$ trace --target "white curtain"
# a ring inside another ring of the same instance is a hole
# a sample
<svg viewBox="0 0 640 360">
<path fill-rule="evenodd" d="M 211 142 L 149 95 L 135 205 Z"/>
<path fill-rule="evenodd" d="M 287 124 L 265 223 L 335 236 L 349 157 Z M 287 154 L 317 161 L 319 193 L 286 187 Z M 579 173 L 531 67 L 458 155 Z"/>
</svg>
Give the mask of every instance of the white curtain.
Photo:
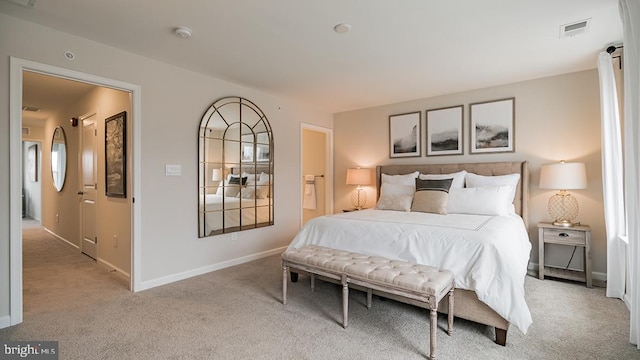
<svg viewBox="0 0 640 360">
<path fill-rule="evenodd" d="M 626 249 L 627 245 L 621 238 L 626 235 L 626 222 L 624 205 L 623 176 L 624 177 L 620 121 L 617 92 L 612 60 L 611 55 L 604 51 L 599 54 L 598 61 L 598 68 L 600 84 L 602 147 L 602 168 L 604 203 L 604 209 L 607 246 L 607 281 L 606 296 L 618 298 L 622 300 L 625 294 L 626 272 Z"/>
<path fill-rule="evenodd" d="M 624 66 L 624 125 L 625 147 L 625 197 L 627 209 L 628 229 L 628 238 L 630 250 L 630 295 L 631 299 L 630 342 L 637 345 L 640 350 L 640 63 L 639 59 L 640 51 L 639 47 L 640 41 L 640 0 L 619 0 L 619 8 L 623 24 L 624 38 L 623 62 Z"/>
</svg>

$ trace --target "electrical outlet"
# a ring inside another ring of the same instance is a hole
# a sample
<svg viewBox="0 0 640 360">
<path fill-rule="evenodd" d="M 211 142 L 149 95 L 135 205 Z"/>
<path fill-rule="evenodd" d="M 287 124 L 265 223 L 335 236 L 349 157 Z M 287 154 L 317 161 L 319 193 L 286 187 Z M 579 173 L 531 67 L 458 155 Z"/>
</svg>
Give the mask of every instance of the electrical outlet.
<svg viewBox="0 0 640 360">
<path fill-rule="evenodd" d="M 113 235 L 113 244 L 114 248 L 117 248 L 118 246 L 118 237 L 117 235 Z"/>
</svg>

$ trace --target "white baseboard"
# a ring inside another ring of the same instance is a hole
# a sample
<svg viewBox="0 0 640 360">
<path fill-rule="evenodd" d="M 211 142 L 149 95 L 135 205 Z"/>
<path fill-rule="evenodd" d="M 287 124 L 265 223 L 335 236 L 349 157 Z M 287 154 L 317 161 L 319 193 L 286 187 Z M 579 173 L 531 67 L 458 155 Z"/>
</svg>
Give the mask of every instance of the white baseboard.
<svg viewBox="0 0 640 360">
<path fill-rule="evenodd" d="M 140 291 L 171 283 L 207 273 L 229 267 L 270 256 L 282 253 L 286 248 L 286 246 L 258 253 L 253 254 L 238 258 L 225 261 L 217 264 L 213 264 L 183 272 L 174 274 L 151 280 L 141 282 L 140 287 L 137 291 Z"/>
<path fill-rule="evenodd" d="M 52 235 L 57 238 L 63 241 L 69 245 L 79 250 L 79 246 L 58 235 L 52 231 L 45 227 L 43 227 L 44 230 Z"/>
<path fill-rule="evenodd" d="M 10 325 L 11 327 L 11 317 L 8 315 L 0 317 L 0 329 L 9 327 Z"/>
</svg>

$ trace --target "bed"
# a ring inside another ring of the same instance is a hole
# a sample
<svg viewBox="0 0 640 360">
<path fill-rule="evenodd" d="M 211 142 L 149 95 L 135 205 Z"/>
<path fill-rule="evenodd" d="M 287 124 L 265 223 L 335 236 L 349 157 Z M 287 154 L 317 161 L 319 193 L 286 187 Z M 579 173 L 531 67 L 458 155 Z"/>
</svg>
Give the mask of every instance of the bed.
<svg viewBox="0 0 640 360">
<path fill-rule="evenodd" d="M 524 284 L 531 246 L 528 237 L 527 207 L 529 174 L 527 162 L 495 162 L 486 163 L 407 165 L 389 165 L 377 167 L 377 188 L 380 195 L 383 177 L 416 172 L 433 175 L 466 172 L 477 174 L 484 179 L 502 178 L 518 173 L 510 197 L 513 201 L 512 211 L 501 211 L 493 215 L 451 213 L 447 215 L 419 212 L 409 212 L 372 209 L 325 216 L 311 220 L 303 227 L 288 247 L 297 248 L 312 244 L 414 262 L 448 269 L 454 272 L 456 284 L 456 303 L 455 316 L 494 327 L 498 344 L 505 345 L 510 323 L 525 333 L 532 321 L 524 296 Z M 448 312 L 447 301 L 441 301 L 439 312 Z M 403 299 L 383 294 L 399 301 Z M 467 190 L 456 190 L 457 195 Z"/>
<path fill-rule="evenodd" d="M 232 168 L 230 173 L 216 187 L 212 193 L 200 193 L 200 227 L 206 236 L 273 225 L 273 177 L 269 173 L 269 166 L 247 166 L 245 167 Z"/>
<path fill-rule="evenodd" d="M 205 197 L 205 208 L 207 210 L 203 212 L 205 217 L 205 234 L 215 234 L 222 233 L 223 229 L 230 230 L 260 227 L 268 225 L 272 223 L 271 198 L 244 198 L 232 197 L 216 194 L 207 194 Z"/>
</svg>

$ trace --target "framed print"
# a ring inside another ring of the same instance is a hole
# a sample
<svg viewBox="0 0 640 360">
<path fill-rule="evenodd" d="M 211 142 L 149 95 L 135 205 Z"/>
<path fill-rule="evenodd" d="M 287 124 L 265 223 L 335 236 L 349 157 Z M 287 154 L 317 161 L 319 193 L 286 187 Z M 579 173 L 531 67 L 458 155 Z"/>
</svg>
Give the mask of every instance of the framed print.
<svg viewBox="0 0 640 360">
<path fill-rule="evenodd" d="M 445 108 L 426 110 L 426 156 L 447 155 L 463 155 L 463 105 L 459 105 Z"/>
<path fill-rule="evenodd" d="M 106 187 L 106 196 L 111 197 L 117 197 L 126 198 L 126 112 L 125 111 L 105 119 L 105 165 Z"/>
<path fill-rule="evenodd" d="M 417 157 L 421 156 L 420 140 L 421 128 L 420 130 L 421 118 L 421 112 L 414 112 L 410 113 L 389 116 L 390 152 L 390 158 L 411 157 Z"/>
<path fill-rule="evenodd" d="M 38 182 L 37 172 L 38 160 L 38 155 L 37 144 L 33 144 L 28 147 L 27 160 L 27 165 L 28 177 L 31 182 Z"/>
<path fill-rule="evenodd" d="M 478 103 L 470 104 L 470 154 L 486 153 L 509 152 L 515 151 L 515 98 L 502 99 Z"/>
</svg>

